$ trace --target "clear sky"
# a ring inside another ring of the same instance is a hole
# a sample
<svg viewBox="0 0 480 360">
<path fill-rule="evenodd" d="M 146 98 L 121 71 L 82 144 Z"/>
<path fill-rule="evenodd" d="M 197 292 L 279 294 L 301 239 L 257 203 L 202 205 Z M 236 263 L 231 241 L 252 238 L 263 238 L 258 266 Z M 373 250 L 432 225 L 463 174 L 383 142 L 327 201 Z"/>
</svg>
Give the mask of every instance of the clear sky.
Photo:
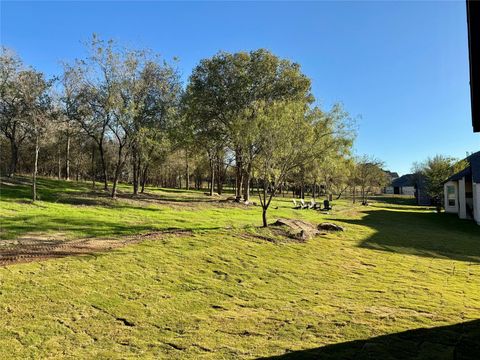
<svg viewBox="0 0 480 360">
<path fill-rule="evenodd" d="M 438 153 L 463 158 L 466 152 L 479 150 L 480 134 L 473 135 L 471 125 L 465 2 L 171 2 L 12 2 L 1 0 L 1 43 L 17 51 L 26 63 L 50 75 L 60 73 L 60 61 L 67 61 L 85 55 L 83 44 L 95 32 L 105 38 L 112 38 L 128 46 L 150 48 L 169 59 L 178 56 L 180 69 L 185 80 L 200 59 L 211 56 L 220 50 L 233 51 L 267 48 L 278 55 L 300 63 L 303 70 L 313 81 L 313 92 L 319 104 L 326 108 L 339 100 L 357 121 L 358 133 L 355 149 L 358 154 L 371 154 L 385 161 L 388 168 L 401 174 L 409 172 L 412 163 Z"/>
</svg>

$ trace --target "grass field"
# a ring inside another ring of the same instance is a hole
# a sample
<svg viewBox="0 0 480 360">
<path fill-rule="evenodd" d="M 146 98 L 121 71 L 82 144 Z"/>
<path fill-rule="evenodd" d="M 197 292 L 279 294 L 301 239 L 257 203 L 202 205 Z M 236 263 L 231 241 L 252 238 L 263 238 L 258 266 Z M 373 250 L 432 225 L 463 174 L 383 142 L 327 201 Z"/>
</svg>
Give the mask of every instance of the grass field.
<svg viewBox="0 0 480 360">
<path fill-rule="evenodd" d="M 1 233 L 0 244 L 21 244 L 23 239 L 67 241 L 82 238 L 109 239 L 154 232 L 159 234 L 142 242 L 113 250 L 87 255 L 12 265 L 0 268 L 0 359 L 46 358 L 125 359 L 137 357 L 175 359 L 250 359 L 288 354 L 284 357 L 313 358 L 358 358 L 353 354 L 367 347 L 360 340 L 379 339 L 368 344 L 379 344 L 392 335 L 399 355 L 414 351 L 405 336 L 395 336 L 409 329 L 432 328 L 429 340 L 415 345 L 418 358 L 447 359 L 457 350 L 451 334 L 474 324 L 473 336 L 480 335 L 480 227 L 447 214 L 436 214 L 429 208 L 415 207 L 407 199 L 379 198 L 368 207 L 354 206 L 348 201 L 334 201 L 334 211 L 324 215 L 312 210 L 293 210 L 290 198 L 277 198 L 268 214 L 271 222 L 280 217 L 297 218 L 317 223 L 328 220 L 346 226 L 346 231 L 319 236 L 304 243 L 278 239 L 262 228 L 260 207 L 233 204 L 205 196 L 202 192 L 149 188 L 146 195 L 135 197 L 127 194 L 131 188 L 121 187 L 124 193 L 115 201 L 101 191 L 92 191 L 89 184 L 40 179 L 40 200 L 32 205 L 27 179 L 2 179 L 0 198 Z M 381 345 L 376 351 L 388 351 L 389 346 Z"/>
</svg>

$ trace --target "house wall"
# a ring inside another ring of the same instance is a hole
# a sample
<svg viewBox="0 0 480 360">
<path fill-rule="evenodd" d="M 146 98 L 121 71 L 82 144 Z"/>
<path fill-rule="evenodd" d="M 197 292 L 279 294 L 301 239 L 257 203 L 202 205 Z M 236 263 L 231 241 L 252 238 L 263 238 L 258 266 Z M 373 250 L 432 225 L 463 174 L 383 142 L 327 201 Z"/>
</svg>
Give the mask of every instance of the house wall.
<svg viewBox="0 0 480 360">
<path fill-rule="evenodd" d="M 413 186 L 404 186 L 406 187 L 401 187 L 400 192 L 401 194 L 406 195 L 414 196 L 415 194 L 415 187 Z"/>
<path fill-rule="evenodd" d="M 385 189 L 385 194 L 394 194 L 394 187 L 392 186 L 387 186 Z"/>
<path fill-rule="evenodd" d="M 455 181 L 448 181 L 448 182 L 444 184 L 444 202 L 445 212 L 450 213 L 457 213 L 459 212 L 458 203 L 458 183 Z M 455 189 L 456 198 L 455 205 L 451 207 L 448 203 L 448 199 L 447 188 L 449 186 L 453 186 Z M 479 185 L 479 189 L 480 191 L 480 187 Z M 480 195 L 479 198 L 480 200 Z"/>
<path fill-rule="evenodd" d="M 466 196 L 465 191 L 466 193 L 465 182 L 465 177 L 458 181 L 458 195 L 457 193 L 458 204 L 459 218 L 463 219 L 467 219 L 466 206 Z"/>
<path fill-rule="evenodd" d="M 473 192 L 473 203 L 474 215 L 474 219 L 480 226 L 480 183 L 473 183 L 472 194 Z"/>
</svg>

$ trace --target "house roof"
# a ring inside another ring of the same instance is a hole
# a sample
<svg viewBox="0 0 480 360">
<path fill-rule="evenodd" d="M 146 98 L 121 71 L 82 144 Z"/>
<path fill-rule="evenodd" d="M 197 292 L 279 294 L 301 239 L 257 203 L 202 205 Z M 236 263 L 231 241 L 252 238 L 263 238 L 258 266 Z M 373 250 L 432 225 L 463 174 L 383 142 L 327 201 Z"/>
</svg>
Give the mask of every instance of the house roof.
<svg viewBox="0 0 480 360">
<path fill-rule="evenodd" d="M 480 183 L 480 151 L 479 151 L 467 157 L 467 159 L 470 164 L 472 174 L 472 178 L 473 182 L 478 183 Z"/>
<path fill-rule="evenodd" d="M 471 168 L 470 166 L 457 173 L 448 178 L 445 182 L 452 181 L 457 181 L 463 178 L 464 177 L 471 175 Z"/>
<path fill-rule="evenodd" d="M 397 172 L 393 172 L 388 170 L 383 170 L 383 171 L 387 176 L 389 180 L 389 181 L 393 181 L 395 179 L 399 177 L 399 176 Z"/>
<path fill-rule="evenodd" d="M 399 187 L 414 186 L 416 182 L 416 179 L 414 174 L 406 174 L 392 181 L 392 186 L 395 187 Z"/>
<path fill-rule="evenodd" d="M 469 162 L 469 166 L 457 173 L 448 178 L 445 182 L 450 181 L 457 181 L 467 176 L 472 176 L 472 180 L 476 183 L 480 183 L 480 151 L 467 156 L 466 160 Z"/>
</svg>

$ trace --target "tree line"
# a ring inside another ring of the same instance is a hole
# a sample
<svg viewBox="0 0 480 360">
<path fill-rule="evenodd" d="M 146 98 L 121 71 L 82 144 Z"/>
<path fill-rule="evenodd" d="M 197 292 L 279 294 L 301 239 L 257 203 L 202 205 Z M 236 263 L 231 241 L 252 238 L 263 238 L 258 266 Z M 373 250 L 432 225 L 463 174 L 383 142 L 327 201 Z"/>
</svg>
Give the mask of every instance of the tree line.
<svg viewBox="0 0 480 360">
<path fill-rule="evenodd" d="M 303 198 L 307 191 L 313 198 L 327 194 L 352 194 L 354 199 L 358 189 L 364 202 L 369 193 L 385 185 L 387 180 L 380 161 L 367 156 L 357 158 L 352 155 L 352 146 L 355 136 L 354 122 L 339 103 L 326 110 L 316 105 L 311 90 L 311 81 L 301 70 L 299 64 L 279 57 L 264 49 L 234 53 L 220 52 L 210 58 L 201 60 L 184 85 L 174 60 L 170 63 L 151 51 L 127 48 L 94 35 L 88 44 L 86 57 L 63 64 L 63 73 L 49 79 L 42 73 L 27 65 L 10 49 L 2 48 L 0 60 L 0 91 L 1 171 L 8 176 L 23 173 L 32 173 L 32 201 L 37 199 L 36 178 L 39 174 L 67 179 L 90 180 L 94 187 L 97 182 L 115 199 L 119 181 L 131 184 L 133 194 L 143 193 L 147 184 L 170 187 L 201 188 L 208 183 L 208 194 L 222 193 L 227 186 L 233 190 L 235 201 L 249 203 L 252 195 L 258 198 L 263 211 L 263 224 L 267 225 L 267 211 L 274 196 L 290 189 Z"/>
</svg>

